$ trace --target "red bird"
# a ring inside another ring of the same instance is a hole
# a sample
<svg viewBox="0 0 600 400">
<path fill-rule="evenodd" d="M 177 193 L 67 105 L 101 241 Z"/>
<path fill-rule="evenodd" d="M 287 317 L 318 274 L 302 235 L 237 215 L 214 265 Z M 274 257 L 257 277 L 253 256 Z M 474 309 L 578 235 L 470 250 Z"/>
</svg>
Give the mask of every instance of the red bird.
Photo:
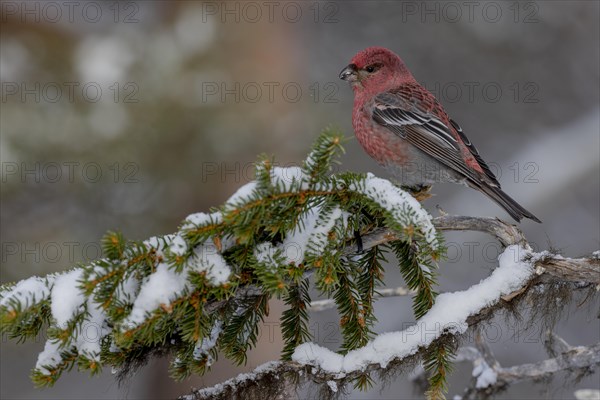
<svg viewBox="0 0 600 400">
<path fill-rule="evenodd" d="M 449 117 L 435 97 L 417 82 L 398 55 L 387 49 L 379 47 L 370 47 L 360 52 L 352 58 L 351 63 L 341 71 L 339 78 L 350 82 L 355 95 L 352 119 L 356 137 L 368 154 L 399 180 L 401 184 L 419 188 L 437 182 L 450 182 L 464 184 L 485 194 L 503 208 L 518 222 L 525 217 L 538 222 L 542 222 L 502 191 L 496 178 L 458 124 Z"/>
</svg>

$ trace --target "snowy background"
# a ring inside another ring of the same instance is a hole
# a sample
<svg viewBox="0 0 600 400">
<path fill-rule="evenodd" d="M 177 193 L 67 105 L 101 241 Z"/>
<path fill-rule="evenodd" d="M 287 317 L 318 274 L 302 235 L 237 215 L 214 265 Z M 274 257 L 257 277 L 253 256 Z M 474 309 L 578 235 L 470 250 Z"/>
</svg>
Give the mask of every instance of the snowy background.
<svg viewBox="0 0 600 400">
<path fill-rule="evenodd" d="M 120 229 L 128 238 L 141 239 L 173 232 L 185 216 L 221 203 L 252 177 L 251 163 L 259 153 L 274 154 L 282 166 L 297 165 L 322 127 L 333 124 L 351 136 L 352 91 L 336 76 L 358 50 L 371 45 L 385 46 L 399 53 L 418 80 L 435 93 L 490 164 L 506 191 L 545 222 L 540 225 L 526 220 L 521 226 L 538 250 L 558 248 L 567 256 L 579 256 L 600 248 L 599 3 L 586 1 L 475 2 L 470 7 L 461 2 L 283 2 L 271 9 L 263 2 L 76 2 L 4 2 L 0 2 L 0 77 L 2 92 L 0 119 L 1 197 L 1 282 L 7 282 L 66 269 L 76 263 L 100 256 L 99 239 L 107 229 Z M 193 388 L 213 384 L 279 356 L 282 345 L 277 323 L 283 305 L 274 301 L 257 349 L 250 353 L 248 367 L 236 367 L 221 359 L 210 374 L 178 383 L 167 377 L 167 362 L 156 359 L 126 386 L 119 388 L 108 370 L 95 379 L 76 372 L 63 376 L 53 389 L 35 390 L 27 377 L 45 340 L 22 346 L 2 337 L 0 391 L 1 398 L 172 398 Z M 449 260 L 441 266 L 442 291 L 461 290 L 489 275 L 499 250 L 494 240 L 478 234 L 448 234 Z M 506 325 L 501 318 L 491 324 L 485 335 L 503 366 L 542 360 L 545 356 L 537 332 L 518 334 L 519 324 Z M 436 204 L 451 214 L 509 216 L 483 196 L 467 188 L 442 185 L 433 189 L 437 196 L 425 203 L 434 214 Z M 558 324 L 558 331 L 572 346 L 600 341 L 600 325 L 594 314 L 575 309 Z M 401 330 L 413 321 L 409 298 L 391 298 L 378 300 L 378 331 Z M 318 344 L 335 350 L 341 344 L 335 309 L 312 315 L 311 328 Z M 549 386 L 515 385 L 502 398 L 573 398 L 573 391 L 559 379 Z M 351 140 L 339 169 L 386 174 Z M 350 394 L 352 398 L 419 398 L 419 394 L 404 377 L 384 390 Z M 460 364 L 451 378 L 450 396 L 460 392 L 472 373 L 470 364 Z M 403 284 L 393 264 L 385 279 L 390 288 Z M 578 388 L 598 388 L 598 374 L 579 383 Z"/>
</svg>

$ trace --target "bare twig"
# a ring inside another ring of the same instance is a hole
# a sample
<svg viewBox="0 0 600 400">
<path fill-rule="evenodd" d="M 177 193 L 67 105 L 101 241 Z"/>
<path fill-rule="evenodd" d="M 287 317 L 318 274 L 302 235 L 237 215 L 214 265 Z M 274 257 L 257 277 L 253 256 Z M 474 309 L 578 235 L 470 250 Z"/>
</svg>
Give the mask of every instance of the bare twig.
<svg viewBox="0 0 600 400">
<path fill-rule="evenodd" d="M 592 346 L 580 346 L 574 347 L 567 351 L 562 353 L 556 357 L 536 363 L 524 364 L 498 370 L 498 385 L 505 385 L 527 380 L 539 380 L 563 371 L 575 371 L 588 369 L 592 370 L 600 364 L 600 342 Z"/>
<path fill-rule="evenodd" d="M 412 295 L 416 294 L 416 290 L 411 290 L 405 287 L 399 287 L 393 288 L 379 289 L 373 298 L 397 297 L 402 296 Z M 324 300 L 319 300 L 311 302 L 308 311 L 318 312 L 327 310 L 337 307 L 333 299 L 326 299 Z"/>
<path fill-rule="evenodd" d="M 558 354 L 566 352 L 572 349 L 572 348 L 563 338 L 559 336 L 555 333 L 549 330 L 547 330 L 545 334 L 544 341 L 544 345 L 549 354 L 555 357 Z"/>
<path fill-rule="evenodd" d="M 484 340 L 480 330 L 478 330 L 475 335 L 475 341 L 476 347 L 479 352 L 485 361 L 490 367 L 495 368 L 499 368 L 500 366 L 491 349 L 488 344 Z"/>
<path fill-rule="evenodd" d="M 472 347 L 465 347 L 460 349 L 457 355 L 456 361 L 471 361 L 475 365 L 485 361 L 492 369 L 497 378 L 487 386 L 478 388 L 474 385 L 466 389 L 461 398 L 466 399 L 486 398 L 502 391 L 512 384 L 523 381 L 541 381 L 561 372 L 578 373 L 588 374 L 600 365 L 600 343 L 590 346 L 569 347 L 564 351 L 560 352 L 553 358 L 535 363 L 523 364 L 511 367 L 501 367 L 495 360 L 490 363 L 482 351 Z"/>
</svg>

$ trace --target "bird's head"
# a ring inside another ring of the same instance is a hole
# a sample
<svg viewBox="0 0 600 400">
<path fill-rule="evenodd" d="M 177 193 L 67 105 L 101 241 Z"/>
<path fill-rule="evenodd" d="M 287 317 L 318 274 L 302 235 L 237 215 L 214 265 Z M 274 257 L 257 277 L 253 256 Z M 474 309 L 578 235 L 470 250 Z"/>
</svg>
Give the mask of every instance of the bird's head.
<svg viewBox="0 0 600 400">
<path fill-rule="evenodd" d="M 414 81 L 413 77 L 398 55 L 385 48 L 379 47 L 370 47 L 356 54 L 352 59 L 349 65 L 344 68 L 340 73 L 340 79 L 350 82 L 355 93 L 365 91 L 369 93 L 375 93 L 388 90 L 400 84 Z"/>
</svg>

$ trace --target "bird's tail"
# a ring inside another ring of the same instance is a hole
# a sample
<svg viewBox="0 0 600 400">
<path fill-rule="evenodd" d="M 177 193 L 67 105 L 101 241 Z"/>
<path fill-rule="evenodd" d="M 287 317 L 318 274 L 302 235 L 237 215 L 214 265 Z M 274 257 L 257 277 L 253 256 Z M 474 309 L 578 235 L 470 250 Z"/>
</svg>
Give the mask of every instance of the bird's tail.
<svg viewBox="0 0 600 400">
<path fill-rule="evenodd" d="M 480 190 L 509 213 L 512 218 L 519 222 L 524 218 L 527 218 L 539 223 L 542 221 L 524 208 L 498 187 L 485 184 L 475 187 Z"/>
</svg>

